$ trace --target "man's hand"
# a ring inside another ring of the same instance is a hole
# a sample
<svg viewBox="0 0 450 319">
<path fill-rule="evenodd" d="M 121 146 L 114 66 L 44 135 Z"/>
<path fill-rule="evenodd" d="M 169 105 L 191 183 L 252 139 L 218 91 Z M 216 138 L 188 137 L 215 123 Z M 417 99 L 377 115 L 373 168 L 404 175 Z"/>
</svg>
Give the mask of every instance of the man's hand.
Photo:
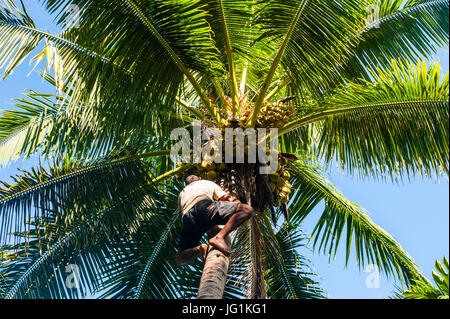
<svg viewBox="0 0 450 319">
<path fill-rule="evenodd" d="M 231 196 L 230 195 L 229 201 L 232 202 L 241 202 L 239 200 Z"/>
<path fill-rule="evenodd" d="M 241 202 L 240 201 L 233 197 L 228 194 L 225 195 L 220 198 L 219 197 L 219 201 L 237 202 Z"/>
</svg>

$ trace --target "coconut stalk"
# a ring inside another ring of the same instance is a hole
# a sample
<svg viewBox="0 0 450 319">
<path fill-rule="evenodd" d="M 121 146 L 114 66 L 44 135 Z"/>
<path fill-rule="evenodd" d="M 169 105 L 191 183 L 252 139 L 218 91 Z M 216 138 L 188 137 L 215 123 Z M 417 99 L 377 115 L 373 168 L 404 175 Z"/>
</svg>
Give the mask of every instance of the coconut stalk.
<svg viewBox="0 0 450 319">
<path fill-rule="evenodd" d="M 267 299 L 267 295 L 265 287 L 265 280 L 263 275 L 262 264 L 262 253 L 261 249 L 262 245 L 262 239 L 261 234 L 258 223 L 256 218 L 252 218 L 250 222 L 250 242 L 249 242 L 251 254 L 251 262 L 249 266 L 249 283 L 246 292 L 246 299 Z"/>
</svg>

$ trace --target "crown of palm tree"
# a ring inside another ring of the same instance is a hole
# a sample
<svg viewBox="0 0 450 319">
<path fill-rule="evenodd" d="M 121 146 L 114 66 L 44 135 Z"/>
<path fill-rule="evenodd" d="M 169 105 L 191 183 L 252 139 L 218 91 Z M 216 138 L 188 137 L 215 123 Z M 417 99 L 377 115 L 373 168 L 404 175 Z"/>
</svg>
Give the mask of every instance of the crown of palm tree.
<svg viewBox="0 0 450 319">
<path fill-rule="evenodd" d="M 417 174 L 434 177 L 448 174 L 449 110 L 448 105 L 449 77 L 441 75 L 439 63 L 428 65 L 417 57 L 429 57 L 448 42 L 449 23 L 448 0 L 277 0 L 265 1 L 243 0 L 102 0 L 40 0 L 64 31 L 55 35 L 38 29 L 22 4 L 21 9 L 11 0 L 0 0 L 0 65 L 5 77 L 45 41 L 44 50 L 34 58 L 38 62 L 45 59 L 55 74 L 42 76 L 59 90 L 56 95 L 29 91 L 16 101 L 16 110 L 4 111 L 0 119 L 0 163 L 37 154 L 54 159 L 48 167 L 36 167 L 0 189 L 0 296 L 7 298 L 80 297 L 96 294 L 110 298 L 170 298 L 195 296 L 202 268 L 199 260 L 187 267 L 176 267 L 175 258 L 180 221 L 172 212 L 176 210 L 178 192 L 183 185 L 173 177 L 192 167 L 188 165 L 175 168 L 169 159 L 170 131 L 198 120 L 219 126 L 231 120 L 240 120 L 247 111 L 242 126 L 254 128 L 267 105 L 291 95 L 298 98 L 285 102 L 296 110 L 279 128 L 279 151 L 297 155 L 288 166 L 294 191 L 289 202 L 291 219 L 274 229 L 266 214 L 259 214 L 250 225 L 236 232 L 233 243 L 235 252 L 224 297 L 241 297 L 256 284 L 252 275 L 255 269 L 264 273 L 267 296 L 275 298 L 317 298 L 325 296 L 307 262 L 299 253 L 305 238 L 300 229 L 302 220 L 320 203 L 326 203 L 313 234 L 315 248 L 335 257 L 342 236 L 348 261 L 353 247 L 358 265 L 375 264 L 386 274 L 407 283 L 423 278 L 416 264 L 392 237 L 369 219 L 364 210 L 344 197 L 325 177 L 325 171 L 334 161 L 350 175 L 398 179 Z M 82 289 L 72 290 L 65 285 L 66 266 L 78 264 Z M 76 26 L 67 25 L 71 4 L 80 10 Z M 282 212 L 275 210 L 276 222 Z"/>
</svg>

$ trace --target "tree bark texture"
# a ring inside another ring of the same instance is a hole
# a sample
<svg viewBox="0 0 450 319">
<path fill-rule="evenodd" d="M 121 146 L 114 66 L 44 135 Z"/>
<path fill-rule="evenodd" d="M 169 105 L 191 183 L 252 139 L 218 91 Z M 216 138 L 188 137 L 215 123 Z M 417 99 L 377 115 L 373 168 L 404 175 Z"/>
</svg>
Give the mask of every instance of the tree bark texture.
<svg viewBox="0 0 450 319">
<path fill-rule="evenodd" d="M 230 258 L 225 255 L 214 247 L 210 246 L 201 278 L 198 292 L 197 299 L 221 299 L 223 296 L 230 262 Z M 220 230 L 222 226 L 216 226 L 208 231 L 208 239 L 214 237 Z M 230 235 L 225 238 L 227 245 L 231 245 Z"/>
</svg>

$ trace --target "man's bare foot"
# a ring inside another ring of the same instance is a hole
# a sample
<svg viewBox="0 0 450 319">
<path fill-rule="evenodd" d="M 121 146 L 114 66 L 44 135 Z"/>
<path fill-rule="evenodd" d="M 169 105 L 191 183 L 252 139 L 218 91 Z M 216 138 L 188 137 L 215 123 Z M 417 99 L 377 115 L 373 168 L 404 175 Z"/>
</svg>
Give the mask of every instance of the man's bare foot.
<svg viewBox="0 0 450 319">
<path fill-rule="evenodd" d="M 210 239 L 209 242 L 209 243 L 217 249 L 219 250 L 227 256 L 228 256 L 231 254 L 231 250 L 226 243 L 224 239 L 224 238 L 221 237 L 216 235 L 216 236 Z"/>
<path fill-rule="evenodd" d="M 201 253 L 201 257 L 204 262 L 205 262 L 207 257 L 208 251 L 209 246 L 205 244 L 201 244 L 200 247 Z"/>
</svg>

